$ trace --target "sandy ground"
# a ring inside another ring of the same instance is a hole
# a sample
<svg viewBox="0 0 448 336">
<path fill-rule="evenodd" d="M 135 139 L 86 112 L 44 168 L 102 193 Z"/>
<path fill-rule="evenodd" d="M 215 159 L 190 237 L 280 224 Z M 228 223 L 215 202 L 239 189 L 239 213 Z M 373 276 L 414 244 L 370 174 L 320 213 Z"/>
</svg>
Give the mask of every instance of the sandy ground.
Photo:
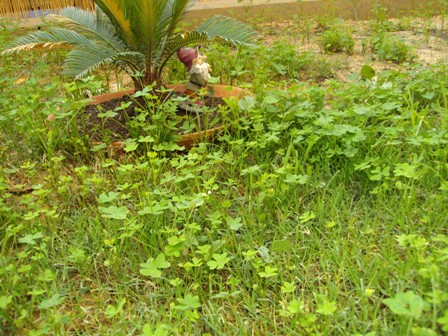
<svg viewBox="0 0 448 336">
<path fill-rule="evenodd" d="M 352 73 L 359 72 L 364 64 L 369 64 L 377 71 L 392 69 L 405 69 L 409 64 L 399 64 L 381 61 L 366 45 L 370 42 L 371 30 L 370 21 L 345 21 L 344 25 L 353 31 L 355 42 L 355 50 L 351 56 L 343 53 L 333 54 L 324 54 L 320 45 L 320 32 L 315 22 L 312 26 L 308 41 L 303 30 L 303 25 L 298 21 L 288 20 L 281 22 L 276 22 L 265 25 L 266 30 L 271 32 L 264 35 L 263 42 L 270 44 L 280 40 L 290 43 L 295 43 L 297 52 L 313 52 L 338 65 L 334 75 L 335 79 L 346 80 Z M 443 23 L 441 17 L 435 17 L 431 19 L 411 18 L 393 19 L 389 21 L 402 28 L 400 30 L 388 33 L 391 36 L 395 36 L 401 39 L 412 48 L 412 51 L 415 55 L 415 62 L 425 65 L 430 65 L 448 61 L 448 18 Z"/>
</svg>

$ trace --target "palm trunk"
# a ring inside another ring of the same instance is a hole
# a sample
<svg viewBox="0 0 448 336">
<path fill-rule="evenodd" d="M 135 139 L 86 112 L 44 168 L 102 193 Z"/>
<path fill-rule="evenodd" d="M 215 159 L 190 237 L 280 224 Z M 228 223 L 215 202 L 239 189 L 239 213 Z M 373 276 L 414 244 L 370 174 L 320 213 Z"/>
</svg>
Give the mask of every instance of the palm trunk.
<svg viewBox="0 0 448 336">
<path fill-rule="evenodd" d="M 138 78 L 132 77 L 133 82 L 135 91 L 138 92 L 136 91 L 140 91 L 142 90 L 144 86 L 142 81 L 141 78 Z"/>
<path fill-rule="evenodd" d="M 161 78 L 160 78 L 158 69 L 153 67 L 149 68 L 148 68 L 143 79 L 143 85 L 146 86 L 150 85 L 155 84 L 155 88 L 160 88 L 162 84 L 161 82 Z"/>
<path fill-rule="evenodd" d="M 137 76 L 131 76 L 134 84 L 135 91 L 141 91 L 144 87 L 149 86 L 155 84 L 153 88 L 156 89 L 160 88 L 162 84 L 158 69 L 154 68 L 151 68 L 151 69 L 147 71 L 143 77 Z"/>
</svg>

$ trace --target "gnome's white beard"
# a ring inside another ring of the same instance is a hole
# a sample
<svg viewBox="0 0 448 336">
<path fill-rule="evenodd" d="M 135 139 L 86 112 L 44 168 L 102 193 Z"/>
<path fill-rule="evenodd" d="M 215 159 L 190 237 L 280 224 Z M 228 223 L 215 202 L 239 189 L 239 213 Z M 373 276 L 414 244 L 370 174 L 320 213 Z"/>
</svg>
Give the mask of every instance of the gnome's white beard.
<svg viewBox="0 0 448 336">
<path fill-rule="evenodd" d="M 211 77 L 209 72 L 210 66 L 209 64 L 204 62 L 199 64 L 199 62 L 197 63 L 193 62 L 193 63 L 189 71 L 190 74 L 197 74 L 202 78 L 203 78 L 206 83 L 210 78 Z"/>
</svg>

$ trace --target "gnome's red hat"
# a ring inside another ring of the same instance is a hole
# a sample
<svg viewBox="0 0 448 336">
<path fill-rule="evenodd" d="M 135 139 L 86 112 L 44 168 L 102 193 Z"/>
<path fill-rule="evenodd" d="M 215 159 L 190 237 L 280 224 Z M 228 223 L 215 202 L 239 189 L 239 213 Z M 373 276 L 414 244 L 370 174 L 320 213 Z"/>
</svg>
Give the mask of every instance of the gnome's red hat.
<svg viewBox="0 0 448 336">
<path fill-rule="evenodd" d="M 186 67 L 188 71 L 189 71 L 192 65 L 193 60 L 199 56 L 199 46 L 194 47 L 196 48 L 188 48 L 180 49 L 177 51 L 177 55 L 179 59 Z"/>
</svg>

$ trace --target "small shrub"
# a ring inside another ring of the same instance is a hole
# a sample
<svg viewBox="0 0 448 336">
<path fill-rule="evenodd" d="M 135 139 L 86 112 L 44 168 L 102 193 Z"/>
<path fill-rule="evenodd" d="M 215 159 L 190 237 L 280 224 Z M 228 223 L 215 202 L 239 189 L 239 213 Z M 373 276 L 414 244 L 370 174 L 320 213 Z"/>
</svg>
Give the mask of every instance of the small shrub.
<svg viewBox="0 0 448 336">
<path fill-rule="evenodd" d="M 328 53 L 333 53 L 344 52 L 348 54 L 353 54 L 354 46 L 355 44 L 352 32 L 347 29 L 340 27 L 336 26 L 324 32 L 321 37 L 321 44 L 324 51 Z"/>
<path fill-rule="evenodd" d="M 397 24 L 398 26 L 398 30 L 403 31 L 413 31 L 414 29 L 414 28 L 413 24 L 415 20 L 412 17 L 408 16 L 404 16 L 400 18 Z"/>
<path fill-rule="evenodd" d="M 402 30 L 406 30 L 405 28 L 398 23 L 388 20 L 384 20 L 386 21 L 371 21 L 370 24 L 371 31 L 374 33 L 377 32 L 396 32 Z"/>
<path fill-rule="evenodd" d="M 381 36 L 379 37 L 374 37 L 372 41 L 372 48 L 374 52 L 378 55 L 379 59 L 386 61 L 391 61 L 396 63 L 400 63 L 412 61 L 415 57 L 411 47 L 407 45 L 404 41 L 398 38 L 394 37 Z"/>
<path fill-rule="evenodd" d="M 395 32 L 401 30 L 403 29 L 399 24 L 389 20 L 389 15 L 388 10 L 384 5 L 379 4 L 373 6 L 371 10 L 371 15 L 373 19 L 370 22 L 370 27 L 372 32 L 375 33 Z"/>
</svg>

